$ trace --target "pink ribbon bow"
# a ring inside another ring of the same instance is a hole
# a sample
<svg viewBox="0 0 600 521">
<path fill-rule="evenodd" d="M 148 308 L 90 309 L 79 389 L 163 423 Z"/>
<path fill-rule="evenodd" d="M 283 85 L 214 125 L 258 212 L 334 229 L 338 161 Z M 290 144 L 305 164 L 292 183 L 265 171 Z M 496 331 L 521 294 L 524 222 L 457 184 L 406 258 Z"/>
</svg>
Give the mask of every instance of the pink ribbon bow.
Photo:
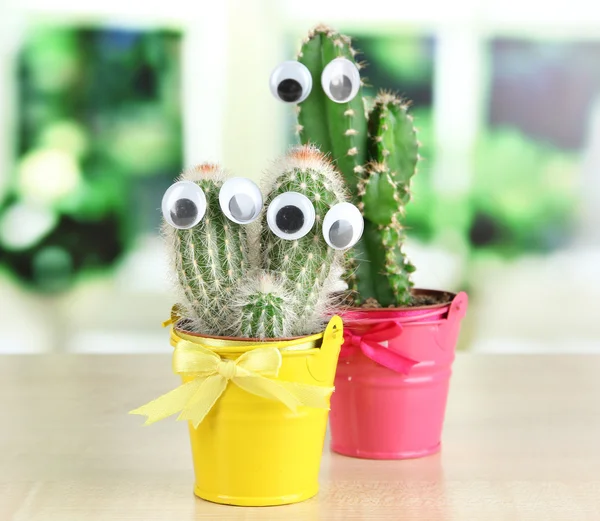
<svg viewBox="0 0 600 521">
<path fill-rule="evenodd" d="M 403 329 L 399 322 L 394 321 L 379 323 L 362 334 L 353 334 L 348 328 L 344 328 L 344 342 L 340 354 L 340 358 L 348 357 L 355 349 L 360 349 L 365 356 L 377 363 L 399 373 L 407 374 L 418 361 L 411 358 L 400 353 L 400 344 L 399 339 L 402 333 Z"/>
</svg>

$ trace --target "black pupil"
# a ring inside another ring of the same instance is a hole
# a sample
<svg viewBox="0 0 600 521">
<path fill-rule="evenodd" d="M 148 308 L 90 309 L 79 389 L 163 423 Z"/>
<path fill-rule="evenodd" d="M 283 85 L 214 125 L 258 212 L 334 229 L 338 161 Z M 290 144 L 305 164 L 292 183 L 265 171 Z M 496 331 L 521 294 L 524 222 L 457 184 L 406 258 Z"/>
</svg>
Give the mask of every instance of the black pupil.
<svg viewBox="0 0 600 521">
<path fill-rule="evenodd" d="M 301 209 L 292 205 L 281 207 L 276 215 L 276 225 L 282 232 L 291 234 L 300 230 L 304 223 L 304 215 Z"/>
<path fill-rule="evenodd" d="M 198 209 L 196 205 L 192 200 L 185 198 L 181 198 L 176 201 L 174 207 L 170 213 L 173 223 L 178 226 L 188 226 L 193 224 L 198 214 Z"/>
<path fill-rule="evenodd" d="M 280 82 L 277 88 L 277 92 L 281 100 L 288 102 L 294 102 L 298 100 L 302 95 L 302 87 L 300 83 L 296 80 L 292 79 L 285 79 Z"/>
</svg>

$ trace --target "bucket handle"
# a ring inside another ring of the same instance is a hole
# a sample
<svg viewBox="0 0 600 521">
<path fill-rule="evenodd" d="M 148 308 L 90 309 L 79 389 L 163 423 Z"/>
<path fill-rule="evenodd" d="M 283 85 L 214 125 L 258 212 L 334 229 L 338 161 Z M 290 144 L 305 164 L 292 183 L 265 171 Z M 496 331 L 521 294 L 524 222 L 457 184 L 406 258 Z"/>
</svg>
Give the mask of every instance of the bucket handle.
<svg viewBox="0 0 600 521">
<path fill-rule="evenodd" d="M 468 306 L 468 296 L 466 292 L 459 292 L 455 297 L 452 302 L 449 309 L 447 319 L 443 321 L 440 325 L 436 335 L 436 342 L 442 350 L 447 351 L 455 349 L 455 345 L 457 340 L 461 322 L 466 314 Z"/>
<path fill-rule="evenodd" d="M 307 357 L 307 368 L 312 377 L 317 381 L 323 383 L 327 383 L 333 381 L 339 355 L 343 341 L 343 323 L 341 317 L 334 315 L 330 320 L 324 332 L 321 346 L 314 355 Z"/>
</svg>

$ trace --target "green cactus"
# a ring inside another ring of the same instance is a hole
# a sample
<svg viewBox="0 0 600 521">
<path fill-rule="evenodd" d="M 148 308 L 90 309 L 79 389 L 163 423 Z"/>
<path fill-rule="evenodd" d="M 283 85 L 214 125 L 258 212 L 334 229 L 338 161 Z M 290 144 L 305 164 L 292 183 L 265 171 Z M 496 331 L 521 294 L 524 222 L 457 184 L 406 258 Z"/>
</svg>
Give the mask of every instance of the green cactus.
<svg viewBox="0 0 600 521">
<path fill-rule="evenodd" d="M 322 89 L 317 87 L 321 85 L 321 77 L 326 66 L 336 58 L 342 57 L 354 62 L 355 50 L 351 47 L 349 38 L 323 26 L 313 29 L 303 44 L 297 59 L 311 71 L 313 88 L 308 98 L 297 106 L 299 126 L 298 131 L 303 143 L 311 143 L 318 147 L 323 153 L 332 157 L 343 176 L 350 191 L 356 195 L 356 175 L 361 173 L 366 159 L 367 120 L 360 87 L 357 95 L 347 103 L 337 103 L 330 100 Z"/>
<path fill-rule="evenodd" d="M 261 238 L 262 263 L 265 268 L 280 275 L 294 291 L 295 301 L 296 329 L 302 334 L 317 329 L 322 322 L 329 295 L 340 289 L 338 274 L 342 271 L 343 253 L 330 247 L 323 238 L 323 221 L 330 208 L 347 200 L 342 180 L 331 164 L 317 148 L 307 146 L 294 149 L 276 165 L 265 179 L 265 186 L 270 188 L 264 204 L 268 206 L 281 194 L 292 192 L 305 196 L 313 203 L 315 214 L 315 223 L 308 233 L 298 240 L 290 241 L 277 236 L 268 225 L 266 214 L 263 218 Z"/>
<path fill-rule="evenodd" d="M 177 181 L 192 181 L 201 188 L 206 198 L 206 213 L 197 225 L 189 229 L 177 229 L 166 221 L 163 227 L 177 278 L 177 284 L 180 294 L 179 299 L 187 317 L 193 324 L 194 329 L 210 334 L 230 334 L 234 332 L 220 317 L 228 311 L 226 297 L 240 281 L 248 269 L 248 257 L 246 245 L 246 234 L 243 226 L 230 221 L 222 212 L 219 205 L 219 191 L 226 176 L 222 169 L 216 164 L 203 164 L 182 174 Z"/>
<path fill-rule="evenodd" d="M 248 274 L 247 280 L 243 283 L 235 294 L 232 309 L 239 322 L 236 326 L 236 330 L 242 337 L 253 338 L 280 338 L 288 336 L 296 320 L 294 311 L 296 296 L 288 291 L 283 279 L 262 269 Z"/>
<path fill-rule="evenodd" d="M 397 193 L 401 203 L 405 204 L 409 202 L 410 196 L 409 188 L 411 179 L 415 173 L 419 155 L 419 146 L 416 135 L 413 118 L 408 112 L 409 104 L 389 92 L 381 91 L 377 96 L 372 110 L 369 115 L 369 134 L 368 153 L 370 160 L 386 164 L 389 169 L 390 176 L 397 187 Z"/>
<path fill-rule="evenodd" d="M 180 293 L 181 308 L 193 331 L 211 335 L 257 338 L 287 337 L 315 333 L 323 329 L 327 311 L 336 298 L 336 294 L 347 287 L 341 279 L 346 252 L 358 239 L 362 230 L 362 219 L 358 210 L 338 216 L 327 231 L 323 225 L 332 207 L 334 214 L 346 200 L 342 179 L 329 161 L 314 146 L 301 146 L 293 149 L 275 164 L 264 180 L 266 212 L 263 208 L 257 227 L 236 224 L 225 215 L 220 197 L 224 181 L 224 173 L 215 165 L 203 165 L 183 175 L 178 181 L 192 181 L 195 185 L 170 198 L 168 190 L 163 201 L 166 234 Z M 200 187 L 206 206 L 204 214 L 192 211 L 189 219 L 186 211 L 192 199 L 196 208 L 204 205 L 203 201 L 193 199 L 198 195 L 195 186 Z M 346 241 L 343 246 L 331 247 L 323 235 L 325 230 L 329 241 Z"/>
<path fill-rule="evenodd" d="M 323 25 L 311 31 L 301 47 L 298 60 L 308 68 L 311 74 L 313 87 L 308 97 L 298 104 L 299 135 L 302 143 L 315 143 L 330 155 L 341 171 L 355 202 L 362 212 L 365 220 L 365 233 L 352 253 L 351 266 L 346 276 L 354 293 L 354 303 L 358 305 L 373 298 L 382 307 L 408 305 L 412 302 L 412 287 L 411 274 L 416 269 L 403 254 L 402 247 L 405 238 L 402 223 L 405 205 L 410 201 L 410 185 L 419 157 L 419 145 L 407 102 L 388 92 L 379 92 L 370 111 L 361 92 L 362 80 L 355 97 L 346 103 L 337 103 L 321 89 L 321 75 L 332 59 L 343 55 L 359 69 L 364 67 L 355 60 L 356 51 L 351 48 L 351 39 Z"/>
</svg>

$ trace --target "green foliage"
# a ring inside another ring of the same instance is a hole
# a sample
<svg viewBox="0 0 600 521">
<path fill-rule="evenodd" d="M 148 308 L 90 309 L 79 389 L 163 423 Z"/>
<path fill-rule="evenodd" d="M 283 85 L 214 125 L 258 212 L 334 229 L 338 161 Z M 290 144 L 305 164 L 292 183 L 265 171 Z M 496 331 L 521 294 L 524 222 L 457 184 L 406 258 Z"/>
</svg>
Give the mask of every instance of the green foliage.
<svg viewBox="0 0 600 521">
<path fill-rule="evenodd" d="M 481 135 L 476 145 L 474 157 L 474 183 L 468 204 L 472 210 L 473 219 L 487 218 L 495 228 L 485 240 L 478 240 L 474 248 L 489 250 L 507 256 L 513 256 L 525 251 L 547 251 L 553 248 L 572 223 L 573 211 L 577 204 L 575 195 L 577 188 L 573 183 L 578 163 L 574 154 L 562 152 L 551 145 L 534 141 L 515 129 L 501 128 Z M 470 225 L 475 228 L 475 221 Z"/>
<path fill-rule="evenodd" d="M 52 293 L 69 290 L 79 279 L 113 270 L 131 246 L 137 234 L 155 230 L 159 224 L 155 205 L 156 197 L 172 180 L 172 172 L 182 169 L 182 137 L 178 35 L 167 31 L 149 31 L 84 29 L 42 24 L 29 28 L 19 53 L 16 152 L 17 160 L 0 203 L 0 258 L 9 273 L 34 291 Z M 40 212 L 53 216 L 51 227 L 31 236 L 27 243 L 13 240 L 8 226 L 29 230 Z M 15 224 L 11 216 L 20 208 L 20 221 Z"/>
</svg>

